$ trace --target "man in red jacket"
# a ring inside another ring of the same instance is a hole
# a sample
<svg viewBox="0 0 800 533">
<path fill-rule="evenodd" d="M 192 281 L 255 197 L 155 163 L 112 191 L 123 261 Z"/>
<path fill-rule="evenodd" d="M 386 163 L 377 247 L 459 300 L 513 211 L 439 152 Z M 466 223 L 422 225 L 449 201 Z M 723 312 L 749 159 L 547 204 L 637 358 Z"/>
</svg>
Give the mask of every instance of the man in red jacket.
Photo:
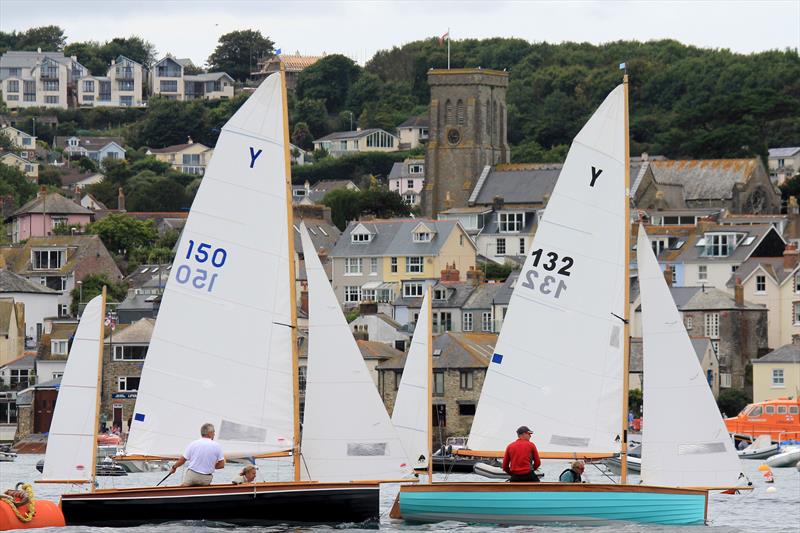
<svg viewBox="0 0 800 533">
<path fill-rule="evenodd" d="M 504 471 L 510 475 L 510 482 L 539 482 L 537 475 L 533 472 L 541 465 L 540 457 L 536 446 L 531 441 L 532 431 L 526 426 L 521 426 L 517 431 L 518 439 L 510 444 L 506 449 L 502 467 Z"/>
</svg>

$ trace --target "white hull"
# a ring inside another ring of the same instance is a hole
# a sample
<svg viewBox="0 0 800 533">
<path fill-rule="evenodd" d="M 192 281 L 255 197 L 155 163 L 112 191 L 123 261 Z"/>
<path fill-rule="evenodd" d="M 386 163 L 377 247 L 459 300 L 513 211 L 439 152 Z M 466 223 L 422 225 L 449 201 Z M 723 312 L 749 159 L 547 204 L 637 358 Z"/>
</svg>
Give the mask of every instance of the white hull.
<svg viewBox="0 0 800 533">
<path fill-rule="evenodd" d="M 786 447 L 784 452 L 774 455 L 766 460 L 767 465 L 774 468 L 777 467 L 789 467 L 797 465 L 800 460 L 800 446 Z"/>
</svg>

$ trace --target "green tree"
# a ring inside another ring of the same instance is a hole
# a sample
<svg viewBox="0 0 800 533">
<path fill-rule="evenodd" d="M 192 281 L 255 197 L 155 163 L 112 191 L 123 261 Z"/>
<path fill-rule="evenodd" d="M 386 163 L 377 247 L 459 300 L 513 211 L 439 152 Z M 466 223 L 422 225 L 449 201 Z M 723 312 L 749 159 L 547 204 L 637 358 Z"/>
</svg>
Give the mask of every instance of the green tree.
<svg viewBox="0 0 800 533">
<path fill-rule="evenodd" d="M 126 298 L 128 288 L 126 283 L 122 282 L 116 282 L 110 279 L 104 272 L 103 274 L 91 274 L 86 276 L 81 280 L 82 284 L 80 287 L 77 286 L 70 292 L 72 300 L 70 308 L 71 314 L 75 317 L 78 313 L 80 303 L 85 304 L 98 295 L 101 294 L 103 286 L 107 286 L 107 301 L 121 302 Z"/>
<path fill-rule="evenodd" d="M 520 268 L 513 263 L 508 261 L 501 265 L 493 261 L 486 261 L 481 263 L 477 266 L 484 271 L 486 279 L 489 280 L 503 281 L 515 270 Z"/>
<path fill-rule="evenodd" d="M 84 190 L 85 193 L 90 194 L 96 199 L 106 205 L 107 207 L 112 208 L 117 206 L 119 185 L 107 179 L 105 179 L 99 183 L 88 185 Z"/>
<path fill-rule="evenodd" d="M 360 200 L 361 196 L 358 191 L 343 188 L 336 189 L 326 194 L 322 202 L 325 205 L 331 208 L 332 221 L 340 230 L 344 231 L 349 221 L 356 219 L 360 213 Z"/>
<path fill-rule="evenodd" d="M 410 206 L 404 202 L 402 198 L 397 192 L 384 189 L 374 188 L 360 191 L 359 211 L 361 215 L 372 215 L 379 218 L 386 218 L 401 217 L 410 215 Z"/>
<path fill-rule="evenodd" d="M 150 99 L 148 106 L 148 112 L 145 118 L 131 129 L 129 139 L 134 146 L 162 147 L 185 143 L 190 138 L 198 142 L 206 141 L 211 129 L 209 118 L 205 103 L 201 101 L 184 102 L 155 97 Z"/>
<path fill-rule="evenodd" d="M 184 187 L 176 181 L 166 176 L 159 176 L 151 171 L 146 170 L 129 179 L 125 187 L 126 201 L 126 208 L 130 211 L 138 212 L 159 211 L 178 211 L 187 206 Z"/>
<path fill-rule="evenodd" d="M 628 399 L 628 403 L 629 411 L 633 412 L 635 417 L 639 417 L 642 413 L 643 397 L 641 389 L 633 389 L 629 390 Z M 627 418 L 627 413 L 625 415 Z"/>
<path fill-rule="evenodd" d="M 0 150 L 8 151 L 12 151 L 15 149 L 13 143 L 11 139 L 4 131 L 0 131 Z"/>
<path fill-rule="evenodd" d="M 717 400 L 717 404 L 721 413 L 723 413 L 729 417 L 737 415 L 746 405 L 752 401 L 752 399 L 744 390 L 728 388 L 720 391 Z"/>
<path fill-rule="evenodd" d="M 293 122 L 297 124 L 301 123 L 305 123 L 315 139 L 323 136 L 330 131 L 328 123 L 328 112 L 326 108 L 324 100 L 318 99 L 305 98 L 298 101 L 295 106 L 293 117 Z"/>
<path fill-rule="evenodd" d="M 293 144 L 305 150 L 313 149 L 313 142 L 314 138 L 306 122 L 297 122 L 295 125 L 291 138 Z"/>
<path fill-rule="evenodd" d="M 299 75 L 296 89 L 298 98 L 303 99 L 315 99 L 322 100 L 328 110 L 333 113 L 338 113 L 345 105 L 350 87 L 357 80 L 361 73 L 361 68 L 349 58 L 339 54 L 333 54 L 325 57 L 303 70 Z"/>
<path fill-rule="evenodd" d="M 51 25 L 31 28 L 23 32 L 0 32 L 0 54 L 9 50 L 22 51 L 35 51 L 40 48 L 44 51 L 58 51 L 62 50 L 66 41 L 64 30 L 57 26 Z"/>
<path fill-rule="evenodd" d="M 22 205 L 34 197 L 37 191 L 37 186 L 28 179 L 27 176 L 15 167 L 0 163 L 0 196 L 12 196 L 17 206 Z"/>
<path fill-rule="evenodd" d="M 52 185 L 58 187 L 62 186 L 61 176 L 61 172 L 56 167 L 50 166 L 44 166 L 39 170 L 38 183 L 41 185 Z"/>
<path fill-rule="evenodd" d="M 86 172 L 97 172 L 98 168 L 96 163 L 92 160 L 84 156 L 77 162 L 79 168 Z"/>
<path fill-rule="evenodd" d="M 274 42 L 262 35 L 260 31 L 254 30 L 241 30 L 228 33 L 221 36 L 213 53 L 209 56 L 207 62 L 211 71 L 224 71 L 236 80 L 241 81 L 247 80 L 256 67 L 259 59 L 272 55 Z"/>
<path fill-rule="evenodd" d="M 150 246 L 159 236 L 152 220 L 141 221 L 131 216 L 123 214 L 111 214 L 87 226 L 87 233 L 98 235 L 108 250 L 119 255 L 129 255 L 134 249 Z"/>
</svg>

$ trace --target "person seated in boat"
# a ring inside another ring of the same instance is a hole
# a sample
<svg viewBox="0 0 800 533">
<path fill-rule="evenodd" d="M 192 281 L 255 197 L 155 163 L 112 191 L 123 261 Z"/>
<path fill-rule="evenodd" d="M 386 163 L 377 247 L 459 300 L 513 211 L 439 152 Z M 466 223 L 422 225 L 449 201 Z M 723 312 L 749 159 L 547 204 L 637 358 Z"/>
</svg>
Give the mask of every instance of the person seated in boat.
<svg viewBox="0 0 800 533">
<path fill-rule="evenodd" d="M 247 484 L 252 483 L 255 481 L 257 469 L 254 465 L 248 464 L 240 471 L 239 475 L 232 480 L 232 484 Z"/>
<path fill-rule="evenodd" d="M 215 429 L 212 423 L 204 423 L 200 429 L 201 438 L 190 443 L 184 453 L 172 467 L 170 471 L 174 474 L 178 468 L 184 464 L 189 464 L 182 482 L 182 486 L 201 486 L 210 485 L 213 478 L 214 469 L 222 469 L 225 465 L 225 460 L 220 444 L 214 441 Z"/>
<path fill-rule="evenodd" d="M 537 448 L 533 442 L 531 442 L 532 432 L 527 426 L 522 426 L 517 429 L 518 439 L 507 446 L 504 456 L 502 467 L 503 470 L 510 475 L 510 481 L 515 482 L 538 482 L 540 478 L 533 472 L 541 466 L 541 461 Z"/>
<path fill-rule="evenodd" d="M 581 461 L 575 461 L 571 463 L 571 464 L 569 469 L 564 470 L 561 474 L 559 478 L 559 482 L 574 483 L 582 483 L 582 475 L 585 469 L 585 464 Z"/>
</svg>

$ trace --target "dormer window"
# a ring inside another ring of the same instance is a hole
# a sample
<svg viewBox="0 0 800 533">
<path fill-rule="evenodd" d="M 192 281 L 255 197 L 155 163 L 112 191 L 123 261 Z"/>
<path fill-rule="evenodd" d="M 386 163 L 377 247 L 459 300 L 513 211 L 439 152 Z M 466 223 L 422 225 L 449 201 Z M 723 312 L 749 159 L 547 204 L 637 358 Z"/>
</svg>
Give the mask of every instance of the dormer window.
<svg viewBox="0 0 800 533">
<path fill-rule="evenodd" d="M 500 233 L 517 233 L 521 231 L 525 224 L 525 213 L 517 212 L 501 213 L 498 214 L 498 225 Z"/>
<path fill-rule="evenodd" d="M 62 268 L 66 254 L 64 250 L 34 250 L 32 253 L 32 265 L 34 270 L 56 270 Z"/>
<path fill-rule="evenodd" d="M 434 299 L 437 300 L 446 300 L 447 298 L 447 293 L 446 289 L 435 289 L 434 292 Z"/>
<path fill-rule="evenodd" d="M 735 247 L 735 235 L 731 234 L 708 234 L 705 238 L 705 251 L 704 255 L 710 257 L 727 257 L 731 255 Z"/>
<path fill-rule="evenodd" d="M 356 243 L 367 243 L 371 241 L 372 235 L 368 233 L 351 233 L 351 242 Z"/>
<path fill-rule="evenodd" d="M 412 164 L 410 165 L 409 166 L 409 174 L 419 174 L 423 173 L 424 166 L 421 164 Z"/>
<path fill-rule="evenodd" d="M 432 239 L 432 234 L 429 232 L 416 232 L 418 233 L 414 233 L 413 240 L 415 242 L 430 242 Z"/>
<path fill-rule="evenodd" d="M 78 142 L 79 142 L 77 138 L 70 138 L 68 141 L 69 146 L 74 147 L 78 146 Z"/>
</svg>

